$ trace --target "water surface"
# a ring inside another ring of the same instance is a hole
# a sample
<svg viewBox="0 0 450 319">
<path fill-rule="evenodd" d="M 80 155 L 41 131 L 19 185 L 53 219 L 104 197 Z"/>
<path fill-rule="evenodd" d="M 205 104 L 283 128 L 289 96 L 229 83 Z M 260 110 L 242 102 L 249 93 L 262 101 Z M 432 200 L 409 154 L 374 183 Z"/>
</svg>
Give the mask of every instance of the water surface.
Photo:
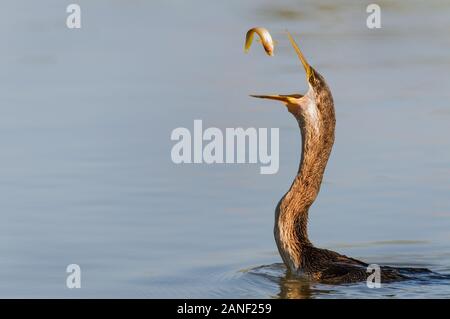
<svg viewBox="0 0 450 319">
<path fill-rule="evenodd" d="M 367 1 L 311 1 L 229 1 L 225 3 L 170 1 L 78 1 L 82 8 L 82 30 L 68 30 L 65 26 L 65 4 L 60 1 L 3 1 L 0 17 L 0 87 L 0 297 L 105 297 L 308 298 L 449 297 L 449 280 L 434 278 L 386 285 L 379 289 L 368 289 L 364 284 L 331 286 L 310 283 L 287 275 L 278 255 L 272 234 L 274 207 L 291 182 L 298 166 L 300 138 L 296 122 L 281 105 L 249 98 L 250 93 L 305 93 L 306 85 L 303 72 L 283 32 L 288 28 L 298 40 L 311 64 L 327 78 L 334 95 L 337 118 L 336 142 L 318 200 L 310 210 L 310 236 L 315 244 L 373 263 L 426 267 L 443 274 L 450 274 L 450 80 L 449 5 L 438 1 L 378 1 L 382 8 L 382 29 L 370 30 L 365 27 Z M 280 171 L 274 175 L 259 175 L 259 165 L 174 165 L 170 158 L 170 134 L 177 126 L 192 129 L 194 119 L 202 119 L 205 127 L 280 127 Z M 257 44 L 246 55 L 242 52 L 246 29 L 258 25 L 266 26 L 278 42 L 274 58 L 268 58 Z M 65 286 L 67 264 L 78 263 L 82 270 L 82 288 L 69 290 Z"/>
</svg>

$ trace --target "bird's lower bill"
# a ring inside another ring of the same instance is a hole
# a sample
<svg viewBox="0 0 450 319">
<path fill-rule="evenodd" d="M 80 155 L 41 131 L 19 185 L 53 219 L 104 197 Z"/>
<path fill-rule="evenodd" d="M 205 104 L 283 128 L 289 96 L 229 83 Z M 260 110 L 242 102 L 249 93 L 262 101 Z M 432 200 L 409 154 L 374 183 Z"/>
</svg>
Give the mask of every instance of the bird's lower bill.
<svg viewBox="0 0 450 319">
<path fill-rule="evenodd" d="M 302 97 L 302 95 L 298 94 L 294 94 L 296 95 L 249 95 L 256 98 L 270 99 L 282 102 L 286 104 L 295 104 L 295 101 Z"/>
</svg>

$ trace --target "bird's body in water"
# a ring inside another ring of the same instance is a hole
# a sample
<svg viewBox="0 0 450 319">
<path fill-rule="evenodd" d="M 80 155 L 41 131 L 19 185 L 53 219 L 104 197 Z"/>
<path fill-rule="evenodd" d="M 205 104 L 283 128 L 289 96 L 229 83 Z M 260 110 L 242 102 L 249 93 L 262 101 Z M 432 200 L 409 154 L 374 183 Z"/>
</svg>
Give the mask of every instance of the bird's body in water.
<svg viewBox="0 0 450 319">
<path fill-rule="evenodd" d="M 282 259 L 291 273 L 306 276 L 310 279 L 326 283 L 345 283 L 365 281 L 370 274 L 366 271 L 368 264 L 332 251 L 315 247 L 309 240 L 307 228 L 309 210 L 318 195 L 327 163 L 330 156 L 335 137 L 335 114 L 333 98 L 330 90 L 323 76 L 309 65 L 292 37 L 288 34 L 291 43 L 300 59 L 305 70 L 309 88 L 306 94 L 274 95 L 252 95 L 253 97 L 269 99 L 280 101 L 285 104 L 288 110 L 297 120 L 301 133 L 302 139 L 301 158 L 298 172 L 289 190 L 281 199 L 276 207 L 274 233 L 277 246 Z M 428 271 L 425 269 L 397 268 L 387 267 L 381 267 L 381 282 L 408 279 L 407 273 Z"/>
</svg>

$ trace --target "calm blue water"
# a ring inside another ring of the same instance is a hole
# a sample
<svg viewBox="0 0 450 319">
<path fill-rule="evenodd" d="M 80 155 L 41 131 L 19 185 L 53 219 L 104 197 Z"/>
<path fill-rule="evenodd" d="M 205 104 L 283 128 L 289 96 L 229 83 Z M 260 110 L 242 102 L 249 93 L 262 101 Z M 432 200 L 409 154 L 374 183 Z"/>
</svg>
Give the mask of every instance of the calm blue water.
<svg viewBox="0 0 450 319">
<path fill-rule="evenodd" d="M 379 289 L 369 289 L 364 285 L 329 286 L 310 283 L 286 276 L 275 246 L 272 231 L 275 204 L 290 185 L 298 165 L 300 141 L 297 123 L 281 106 L 249 98 L 248 93 L 305 93 L 306 85 L 303 72 L 283 32 L 288 28 L 299 41 L 309 62 L 326 77 L 334 94 L 337 117 L 336 142 L 318 200 L 310 210 L 310 235 L 315 244 L 373 263 L 427 267 L 439 273 L 450 274 L 450 39 L 448 35 L 450 6 L 439 1 L 376 1 L 382 8 L 382 29 L 370 30 L 365 27 L 367 1 L 303 1 L 303 5 L 293 1 L 229 1 L 225 3 L 170 1 L 77 1 L 82 7 L 82 30 L 66 29 L 66 4 L 60 1 L 3 1 L 0 13 L 0 249 L 0 297 L 203 297 L 212 298 L 265 297 L 300 298 L 450 297 L 450 280 L 432 278 L 386 285 Z M 274 175 L 259 175 L 259 165 L 174 165 L 170 158 L 172 130 L 178 127 L 192 128 L 194 119 L 202 119 L 205 127 L 280 127 L 280 171 Z M 243 52 L 244 33 L 256 24 L 267 27 L 278 42 L 274 58 L 267 57 L 256 42 L 247 56 Z M 82 270 L 82 289 L 66 289 L 66 265 L 78 263 Z"/>
</svg>

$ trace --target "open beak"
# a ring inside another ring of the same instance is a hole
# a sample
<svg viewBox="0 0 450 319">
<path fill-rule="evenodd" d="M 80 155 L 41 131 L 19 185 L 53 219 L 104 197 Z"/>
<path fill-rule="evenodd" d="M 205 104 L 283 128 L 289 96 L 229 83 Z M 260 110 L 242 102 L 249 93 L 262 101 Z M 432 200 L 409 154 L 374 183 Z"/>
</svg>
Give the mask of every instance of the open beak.
<svg viewBox="0 0 450 319">
<path fill-rule="evenodd" d="M 306 59 L 293 38 L 290 33 L 286 31 L 291 44 L 296 52 L 305 70 L 306 74 L 306 78 L 309 83 L 314 76 L 314 72 L 312 68 L 308 63 Z M 296 94 L 290 95 L 249 95 L 253 97 L 268 99 L 280 101 L 286 104 L 294 104 L 297 99 L 302 97 L 302 95 Z"/>
</svg>

